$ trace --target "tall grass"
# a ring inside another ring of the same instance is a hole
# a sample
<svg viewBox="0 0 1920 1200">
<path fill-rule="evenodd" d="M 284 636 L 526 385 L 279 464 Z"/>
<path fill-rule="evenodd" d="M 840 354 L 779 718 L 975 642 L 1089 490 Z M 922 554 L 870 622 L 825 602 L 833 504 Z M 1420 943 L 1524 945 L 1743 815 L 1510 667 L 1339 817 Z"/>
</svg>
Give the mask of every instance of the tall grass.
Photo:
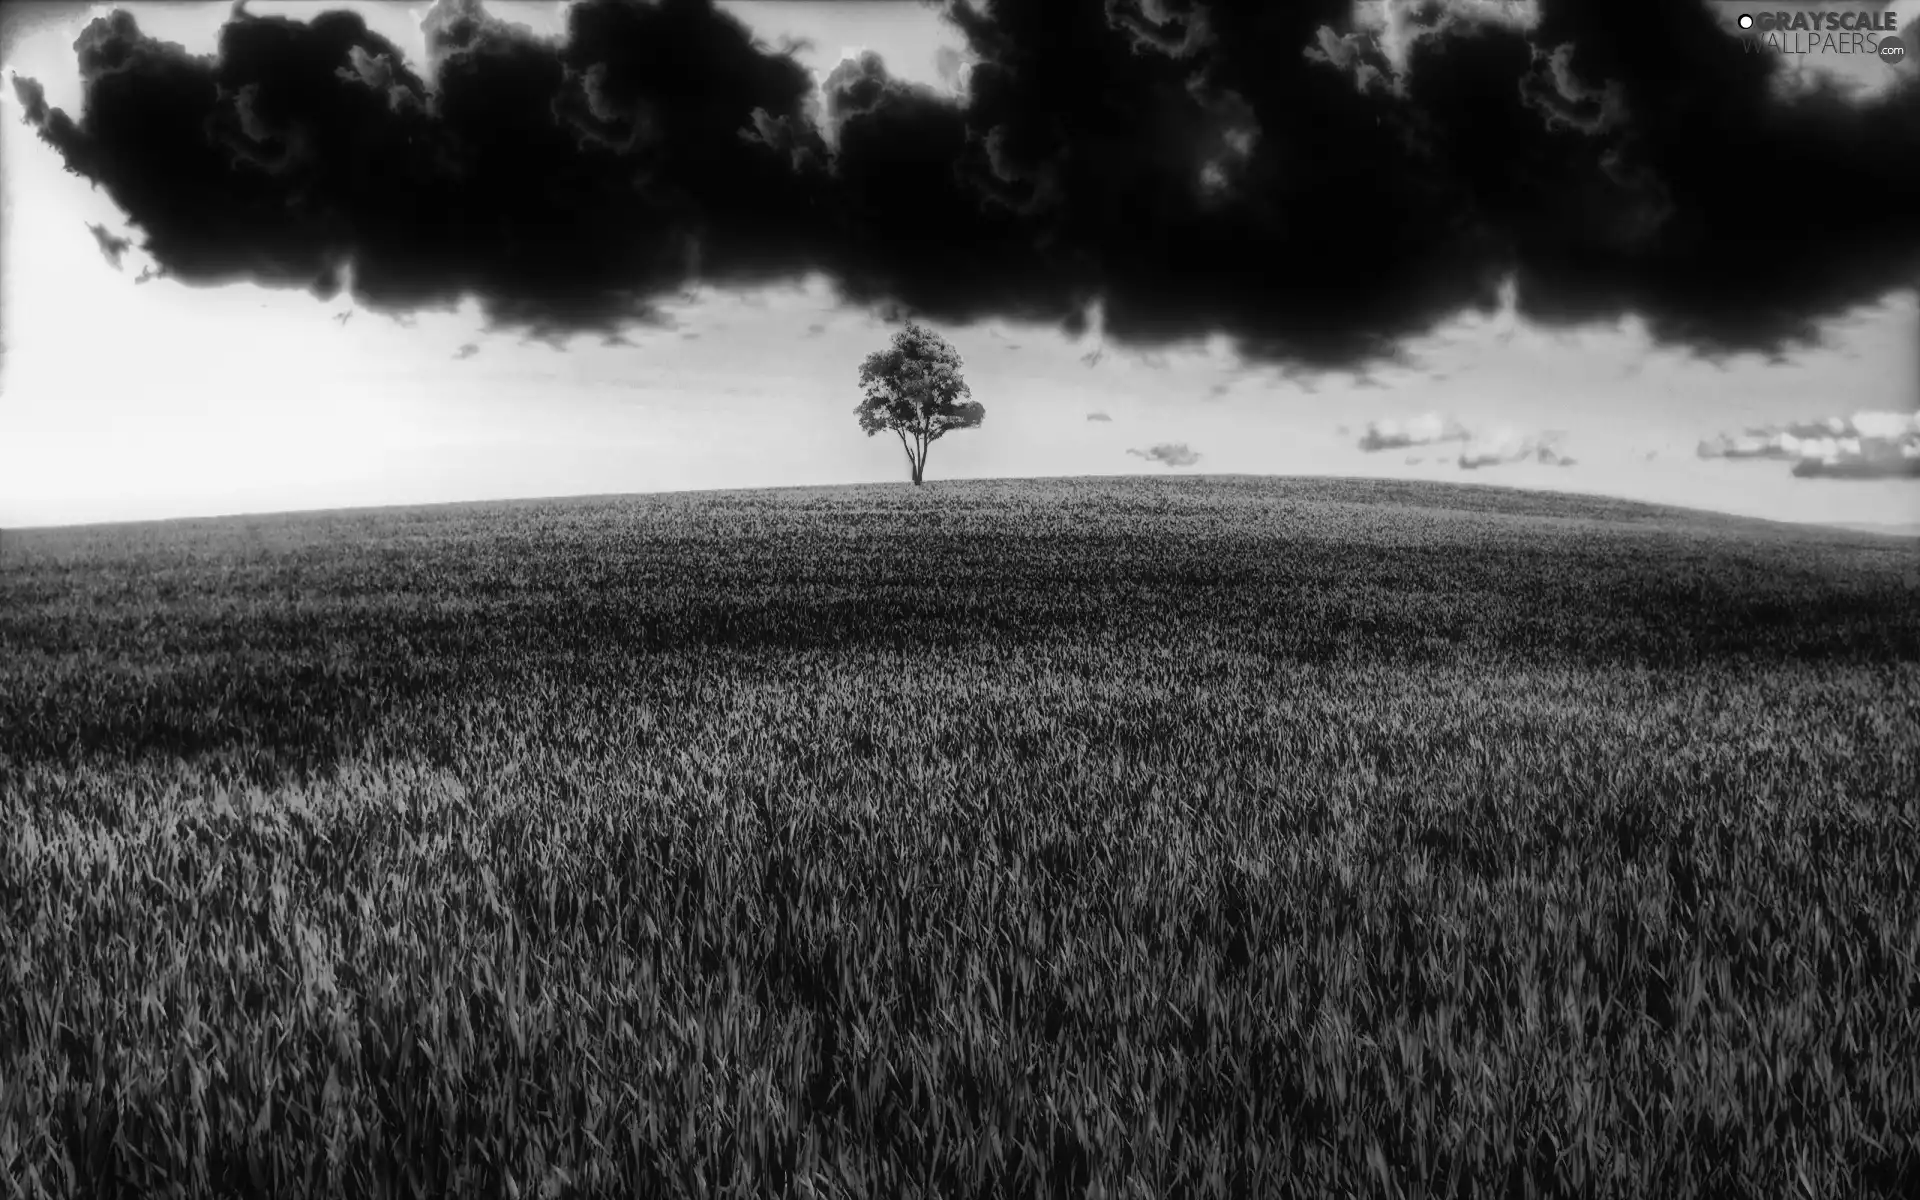
<svg viewBox="0 0 1920 1200">
<path fill-rule="evenodd" d="M 1892 540 L 1806 533 L 1612 502 L 1364 481 L 1097 480 L 666 496 L 8 534 L 0 586 L 0 1193 L 14 1195 L 1909 1196 L 1920 1186 L 1920 555 Z"/>
</svg>

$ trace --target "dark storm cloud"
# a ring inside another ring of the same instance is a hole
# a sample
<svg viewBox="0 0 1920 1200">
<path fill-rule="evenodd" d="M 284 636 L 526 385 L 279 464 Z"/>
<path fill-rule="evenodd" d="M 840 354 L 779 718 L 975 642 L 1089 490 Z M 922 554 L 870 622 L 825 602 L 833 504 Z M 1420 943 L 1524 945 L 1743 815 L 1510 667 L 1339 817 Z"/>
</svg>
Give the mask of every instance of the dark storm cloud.
<svg viewBox="0 0 1920 1200">
<path fill-rule="evenodd" d="M 1654 338 L 1712 353 L 1789 346 L 1825 318 L 1917 278 L 1920 246 L 1920 71 L 1865 102 L 1831 88 L 1774 96 L 1779 56 L 1751 52 L 1719 14 L 1687 0 L 1539 0 L 1537 22 L 1487 21 L 1496 6 L 1441 0 L 1399 14 L 1395 40 L 1362 26 L 1350 0 L 966 0 L 947 8 L 968 49 L 940 63 L 944 91 L 901 82 L 873 54 L 836 66 L 821 89 L 784 49 L 766 47 L 707 0 L 584 0 L 568 9 L 565 36 L 546 41 L 488 15 L 474 0 L 440 0 L 427 19 L 428 62 L 413 63 L 355 16 L 331 12 L 306 23 L 236 11 L 205 58 L 147 37 L 124 12 L 95 20 L 76 43 L 85 95 L 78 117 L 50 108 L 34 80 L 13 81 L 27 119 L 73 170 L 101 186 L 125 212 L 163 273 L 191 284 L 246 278 L 333 295 L 350 260 L 355 301 L 386 312 L 447 306 L 474 294 L 491 322 L 549 336 L 618 330 L 694 279 L 729 286 L 827 271 L 853 302 L 950 322 L 989 316 L 1050 321 L 1077 335 L 1097 299 L 1107 341 L 1139 350 L 1222 331 L 1248 355 L 1315 369 L 1394 361 L 1399 343 L 1470 307 L 1490 311 L 1511 274 L 1518 314 L 1555 324 L 1643 315 Z"/>
<path fill-rule="evenodd" d="M 102 255 L 113 269 L 120 270 L 122 257 L 131 246 L 131 241 L 126 238 L 113 235 L 103 225 L 91 223 L 86 226 L 94 239 Z"/>
<path fill-rule="evenodd" d="M 794 168 L 819 146 L 801 113 L 813 81 L 795 61 L 759 51 L 742 25 L 703 2 L 585 3 L 568 10 L 568 37 L 551 43 L 489 16 L 477 3 L 441 1 L 428 15 L 425 75 L 353 13 L 326 13 L 307 23 L 237 10 L 220 32 L 217 54 L 202 57 L 144 35 L 125 11 L 92 21 L 76 43 L 85 99 L 79 120 L 46 107 L 32 81 L 15 81 L 31 122 L 75 171 L 99 184 L 141 229 L 166 275 L 197 285 L 246 278 L 333 294 L 350 259 L 356 300 L 390 311 L 450 306 L 473 293 L 494 322 L 543 335 L 614 330 L 681 286 L 693 266 L 710 282 L 748 282 L 777 278 L 814 262 L 823 243 L 808 176 Z"/>
<path fill-rule="evenodd" d="M 1169 466 L 1189 466 L 1198 462 L 1201 456 L 1184 443 L 1158 444 L 1146 450 L 1132 449 L 1126 450 L 1127 454 L 1137 456 L 1149 461 L 1157 461 Z"/>
<path fill-rule="evenodd" d="M 23 120 L 37 128 L 44 127 L 51 114 L 45 100 L 44 87 L 36 80 L 13 75 L 12 83 L 16 98 L 23 108 Z"/>
</svg>

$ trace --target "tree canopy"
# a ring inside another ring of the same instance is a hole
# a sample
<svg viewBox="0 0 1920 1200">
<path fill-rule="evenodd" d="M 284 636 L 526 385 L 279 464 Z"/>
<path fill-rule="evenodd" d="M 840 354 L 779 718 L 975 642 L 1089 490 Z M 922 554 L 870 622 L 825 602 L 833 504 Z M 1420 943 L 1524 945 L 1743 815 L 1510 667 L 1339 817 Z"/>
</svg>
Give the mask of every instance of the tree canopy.
<svg viewBox="0 0 1920 1200">
<path fill-rule="evenodd" d="M 861 427 L 870 437 L 889 429 L 897 434 L 909 461 L 912 483 L 922 484 L 927 453 L 932 443 L 953 430 L 976 428 L 984 421 L 984 406 L 970 398 L 970 391 L 961 374 L 962 361 L 956 350 L 937 333 L 911 322 L 894 336 L 889 346 L 868 356 L 858 371 L 863 398 L 856 410 Z"/>
</svg>

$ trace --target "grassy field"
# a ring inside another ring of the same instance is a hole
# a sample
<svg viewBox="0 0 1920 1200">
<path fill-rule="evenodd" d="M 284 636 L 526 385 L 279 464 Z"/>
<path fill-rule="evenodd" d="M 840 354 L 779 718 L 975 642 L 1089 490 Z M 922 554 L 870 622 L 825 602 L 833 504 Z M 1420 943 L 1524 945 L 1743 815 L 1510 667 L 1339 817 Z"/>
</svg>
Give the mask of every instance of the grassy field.
<svg viewBox="0 0 1920 1200">
<path fill-rule="evenodd" d="M 954 483 L 531 502 L 7 533 L 0 582 L 0 1194 L 248 1196 L 1915 1196 L 1920 1180 L 1920 545 L 1606 501 L 1411 482 L 1203 478 Z"/>
</svg>

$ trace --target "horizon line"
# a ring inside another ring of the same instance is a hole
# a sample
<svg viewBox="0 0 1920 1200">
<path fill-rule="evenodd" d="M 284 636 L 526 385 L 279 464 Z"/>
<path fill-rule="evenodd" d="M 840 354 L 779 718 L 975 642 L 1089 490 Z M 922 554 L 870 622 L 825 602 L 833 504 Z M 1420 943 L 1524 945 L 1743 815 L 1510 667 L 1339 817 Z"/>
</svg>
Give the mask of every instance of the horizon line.
<svg viewBox="0 0 1920 1200">
<path fill-rule="evenodd" d="M 839 490 L 1072 481 L 1125 481 L 1162 483 L 1193 479 L 1224 480 L 1298 480 L 1328 483 L 1357 482 L 1467 490 L 1515 492 L 1543 496 L 1592 498 L 1650 511 L 1803 530 L 1822 529 L 1900 537 L 1920 537 L 1920 521 L 1840 522 L 1762 517 L 1720 510 L 1652 501 L 1586 489 L 1545 487 L 1479 480 L 1405 478 L 1400 476 L 1315 473 L 1182 471 L 1178 473 L 1087 474 L 974 477 L 931 479 L 918 486 L 905 479 L 870 480 L 824 483 L 665 488 L 626 492 L 551 493 L 405 502 L 196 513 L 169 516 L 47 522 L 25 525 L 0 525 L 0 533 L 66 532 L 191 523 L 358 515 L 497 505 L 533 505 L 572 502 L 635 500 L 672 496 Z"/>
</svg>

